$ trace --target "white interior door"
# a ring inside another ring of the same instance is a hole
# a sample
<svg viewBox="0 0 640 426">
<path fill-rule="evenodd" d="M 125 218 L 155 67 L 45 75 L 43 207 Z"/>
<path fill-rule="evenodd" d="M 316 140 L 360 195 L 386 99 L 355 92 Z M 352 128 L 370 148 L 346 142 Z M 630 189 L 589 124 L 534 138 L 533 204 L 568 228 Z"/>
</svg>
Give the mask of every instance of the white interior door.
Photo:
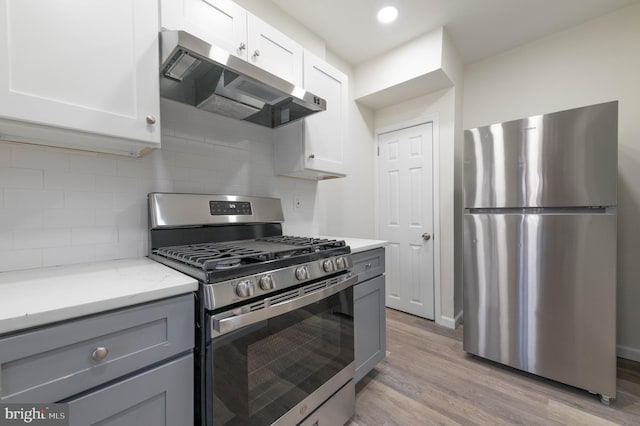
<svg viewBox="0 0 640 426">
<path fill-rule="evenodd" d="M 434 319 L 434 258 L 433 229 L 434 225 L 433 202 L 433 123 L 426 123 L 379 135 L 379 235 L 381 239 L 389 241 L 386 269 L 387 273 L 386 302 L 388 307 L 429 319 Z"/>
</svg>

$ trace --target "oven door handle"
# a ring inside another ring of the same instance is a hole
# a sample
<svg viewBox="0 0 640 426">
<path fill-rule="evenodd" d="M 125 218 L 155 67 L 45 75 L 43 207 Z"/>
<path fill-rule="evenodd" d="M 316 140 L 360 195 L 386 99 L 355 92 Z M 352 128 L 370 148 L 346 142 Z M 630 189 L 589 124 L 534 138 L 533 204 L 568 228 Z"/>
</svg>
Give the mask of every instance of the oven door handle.
<svg viewBox="0 0 640 426">
<path fill-rule="evenodd" d="M 222 335 L 249 325 L 275 317 L 303 307 L 326 298 L 354 285 L 358 278 L 354 275 L 339 283 L 325 288 L 295 299 L 275 304 L 263 309 L 243 314 L 220 319 L 212 316 L 212 328 L 216 335 Z"/>
</svg>

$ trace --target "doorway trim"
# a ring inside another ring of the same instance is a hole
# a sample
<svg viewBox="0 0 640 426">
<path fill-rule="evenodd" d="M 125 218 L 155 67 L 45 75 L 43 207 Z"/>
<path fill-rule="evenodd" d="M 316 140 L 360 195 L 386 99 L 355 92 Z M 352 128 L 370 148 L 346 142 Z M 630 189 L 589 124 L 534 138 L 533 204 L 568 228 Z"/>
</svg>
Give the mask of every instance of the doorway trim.
<svg viewBox="0 0 640 426">
<path fill-rule="evenodd" d="M 441 255 L 440 198 L 439 181 L 439 154 L 440 150 L 439 125 L 439 116 L 437 112 L 423 115 L 411 120 L 399 122 L 379 128 L 375 130 L 374 159 L 376 159 L 374 169 L 374 199 L 375 203 L 374 218 L 376 226 L 375 232 L 376 238 L 380 239 L 379 226 L 380 213 L 379 158 L 379 139 L 381 135 L 411 127 L 431 123 L 433 132 L 432 157 L 433 206 L 434 234 L 432 238 L 434 246 L 434 257 L 433 261 L 434 265 L 434 319 L 436 323 L 451 328 L 451 320 L 447 318 L 442 317 L 441 310 L 441 280 L 440 261 Z"/>
</svg>

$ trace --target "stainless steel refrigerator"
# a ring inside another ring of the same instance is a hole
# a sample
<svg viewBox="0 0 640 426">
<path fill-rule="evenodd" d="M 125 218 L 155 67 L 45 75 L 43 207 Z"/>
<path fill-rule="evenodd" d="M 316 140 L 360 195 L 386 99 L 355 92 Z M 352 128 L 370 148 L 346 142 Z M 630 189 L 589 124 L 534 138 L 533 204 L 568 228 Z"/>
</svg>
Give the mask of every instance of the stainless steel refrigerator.
<svg viewBox="0 0 640 426">
<path fill-rule="evenodd" d="M 616 259 L 617 149 L 618 105 L 616 101 L 466 130 L 464 150 L 464 180 L 465 192 L 463 281 L 464 285 L 464 351 L 598 394 L 605 404 L 616 395 Z"/>
</svg>

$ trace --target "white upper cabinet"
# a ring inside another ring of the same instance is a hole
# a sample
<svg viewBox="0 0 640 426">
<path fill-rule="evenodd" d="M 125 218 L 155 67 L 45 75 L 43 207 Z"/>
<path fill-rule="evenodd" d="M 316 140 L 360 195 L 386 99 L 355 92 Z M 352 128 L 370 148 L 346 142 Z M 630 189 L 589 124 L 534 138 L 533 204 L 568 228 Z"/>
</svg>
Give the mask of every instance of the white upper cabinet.
<svg viewBox="0 0 640 426">
<path fill-rule="evenodd" d="M 173 30 L 182 30 L 223 49 L 243 59 L 247 60 L 247 12 L 235 3 L 229 0 L 161 0 L 161 26 L 166 29 Z"/>
<path fill-rule="evenodd" d="M 164 29 L 185 31 L 213 45 L 221 48 L 273 74 L 298 86 L 302 85 L 303 75 L 302 46 L 248 12 L 230 0 L 161 0 L 161 25 Z"/>
<path fill-rule="evenodd" d="M 304 50 L 304 86 L 306 90 L 325 99 L 327 103 L 326 111 L 316 113 L 296 123 L 274 129 L 275 159 L 275 169 L 277 174 L 312 179 L 323 179 L 346 176 L 347 170 L 345 155 L 347 139 L 348 76 L 316 56 Z"/>
<path fill-rule="evenodd" d="M 248 42 L 250 62 L 298 86 L 302 86 L 303 82 L 303 47 L 263 21 L 251 14 L 248 14 Z"/>
<path fill-rule="evenodd" d="M 151 148 L 159 147 L 161 130 L 159 120 L 158 46 L 158 8 L 155 0 L 92 0 L 69 0 L 62 2 L 31 0 L 0 0 L 0 136 L 4 139 L 122 154 L 138 155 Z"/>
</svg>

